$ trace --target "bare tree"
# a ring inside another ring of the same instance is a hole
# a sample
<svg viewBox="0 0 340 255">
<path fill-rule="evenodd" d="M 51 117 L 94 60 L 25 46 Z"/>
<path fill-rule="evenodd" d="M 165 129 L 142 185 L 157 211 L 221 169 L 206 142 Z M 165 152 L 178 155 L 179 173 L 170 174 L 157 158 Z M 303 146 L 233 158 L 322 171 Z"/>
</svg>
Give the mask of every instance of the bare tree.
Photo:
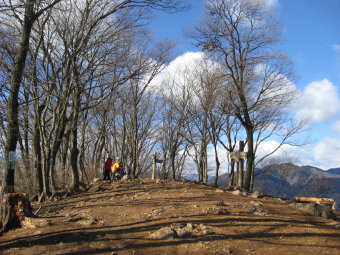
<svg viewBox="0 0 340 255">
<path fill-rule="evenodd" d="M 13 68 L 7 69 L 11 75 L 8 101 L 8 116 L 7 137 L 5 159 L 7 163 L 8 151 L 15 151 L 16 145 L 19 138 L 19 125 L 18 121 L 19 111 L 18 104 L 19 92 L 32 32 L 34 30 L 35 44 L 31 52 L 32 62 L 36 70 L 29 74 L 31 85 L 24 87 L 30 89 L 30 100 L 35 101 L 34 113 L 35 123 L 33 139 L 34 143 L 36 174 L 39 185 L 39 192 L 49 193 L 49 181 L 54 190 L 53 172 L 56 156 L 67 135 L 71 142 L 62 147 L 71 149 L 72 179 L 72 189 L 76 190 L 79 182 L 78 171 L 78 124 L 82 115 L 82 111 L 99 104 L 109 96 L 107 92 L 127 80 L 128 76 L 120 77 L 117 71 L 122 75 L 124 67 L 117 61 L 121 56 L 121 42 L 127 37 L 121 36 L 127 32 L 134 33 L 130 28 L 143 25 L 142 20 L 148 17 L 150 9 L 157 9 L 169 12 L 174 12 L 184 10 L 189 6 L 181 0 L 176 1 L 160 0 L 93 1 L 77 2 L 64 0 L 46 1 L 19 1 L 2 0 L 0 6 L 0 11 L 3 22 L 8 28 L 19 28 L 11 31 L 19 31 L 15 38 L 19 40 L 16 56 L 13 60 Z M 5 173 L 4 183 L 3 187 L 7 190 L 14 191 L 14 172 L 7 167 Z M 28 133 L 26 128 L 22 126 L 23 135 L 22 152 L 27 152 Z M 47 146 L 48 136 L 55 138 L 46 152 L 38 147 L 42 144 Z M 92 101 L 91 105 L 83 107 L 89 97 Z M 42 85 L 39 90 L 35 88 L 38 83 Z M 51 8 L 61 1 L 56 9 Z M 67 149 L 61 153 L 67 156 Z M 67 97 L 60 96 L 64 93 Z M 127 62 L 121 59 L 123 64 Z"/>
<path fill-rule="evenodd" d="M 123 105 L 122 107 L 125 109 L 123 123 L 126 132 L 127 146 L 129 151 L 128 155 L 130 155 L 128 160 L 129 170 L 129 174 L 132 179 L 140 176 L 141 164 L 147 161 L 147 159 L 140 159 L 141 153 L 148 151 L 146 144 L 147 142 L 151 142 L 151 144 L 156 142 L 156 138 L 152 143 L 150 139 L 154 135 L 156 123 L 156 118 L 158 114 L 158 106 L 157 102 L 153 96 L 152 88 L 149 86 L 155 77 L 164 67 L 164 63 L 167 62 L 170 56 L 172 45 L 166 42 L 151 46 L 149 43 L 143 43 L 141 42 L 139 47 L 135 50 L 135 54 L 131 55 L 130 66 L 130 72 L 137 73 L 127 83 L 124 87 L 120 95 Z"/>
<path fill-rule="evenodd" d="M 5 160 L 7 163 L 9 152 L 11 151 L 15 151 L 16 149 L 19 133 L 18 112 L 18 100 L 20 87 L 26 61 L 27 54 L 29 47 L 30 36 L 34 22 L 46 11 L 56 5 L 56 4 L 62 0 L 56 0 L 48 2 L 44 1 L 27 0 L 22 2 L 20 1 L 13 5 L 12 1 L 4 1 L 1 5 L 1 11 L 4 11 L 3 15 L 7 14 L 18 20 L 21 24 L 20 33 L 20 41 L 15 58 L 13 69 L 11 72 L 10 89 L 7 103 L 8 107 L 7 128 L 7 134 L 5 152 Z M 6 165 L 2 188 L 4 192 L 14 192 L 14 169 L 13 171 L 8 164 Z"/>
<path fill-rule="evenodd" d="M 171 177 L 174 181 L 178 177 L 184 159 L 186 154 L 185 152 L 188 145 L 184 138 L 186 135 L 185 126 L 188 116 L 189 105 L 191 101 L 191 94 L 188 88 L 177 79 L 179 77 L 174 77 L 170 73 L 161 83 L 160 90 L 162 91 L 159 93 L 163 99 L 164 105 L 161 112 L 161 122 L 160 127 L 158 130 L 158 140 L 159 140 L 163 158 L 162 173 L 163 178 L 168 178 L 169 173 L 171 170 Z"/>
<path fill-rule="evenodd" d="M 278 35 L 279 27 L 274 15 L 264 1 L 234 0 L 209 0 L 206 6 L 206 17 L 203 23 L 195 27 L 192 36 L 204 50 L 210 52 L 214 58 L 225 70 L 225 79 L 229 86 L 225 93 L 233 108 L 233 114 L 237 117 L 244 129 L 247 139 L 247 163 L 244 186 L 248 190 L 252 190 L 253 186 L 256 147 L 258 139 L 254 136 L 257 131 L 262 134 L 265 130 L 269 137 L 274 134 L 270 131 L 270 123 L 278 123 L 276 131 L 282 134 L 284 143 L 301 129 L 301 125 L 288 127 L 287 123 L 292 119 L 286 118 L 287 114 L 286 109 L 296 97 L 296 93 L 289 79 L 293 77 L 289 62 L 285 56 L 279 52 L 275 46 L 280 39 Z"/>
</svg>

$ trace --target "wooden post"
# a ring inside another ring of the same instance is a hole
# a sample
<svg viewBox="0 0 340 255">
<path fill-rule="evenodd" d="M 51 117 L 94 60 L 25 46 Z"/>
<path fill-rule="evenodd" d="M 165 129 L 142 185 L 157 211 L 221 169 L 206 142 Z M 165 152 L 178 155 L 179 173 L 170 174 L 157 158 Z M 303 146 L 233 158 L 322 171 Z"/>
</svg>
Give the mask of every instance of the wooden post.
<svg viewBox="0 0 340 255">
<path fill-rule="evenodd" d="M 240 172 L 242 176 L 241 179 L 240 183 L 240 187 L 243 188 L 244 180 L 244 157 L 241 156 L 240 159 Z M 240 154 L 245 151 L 244 150 L 245 145 L 244 141 L 240 141 L 239 144 L 239 151 L 241 152 Z"/>
<path fill-rule="evenodd" d="M 243 187 L 244 171 L 244 159 L 240 156 L 242 155 L 238 155 L 237 158 L 237 187 L 241 188 Z M 239 152 L 242 152 L 244 151 L 244 141 L 240 141 L 239 144 Z M 241 153 L 237 153 L 239 154 Z"/>
<path fill-rule="evenodd" d="M 156 152 L 153 157 L 153 163 L 152 176 L 152 180 L 156 179 L 155 178 L 156 166 L 156 156 L 157 158 Z"/>
</svg>

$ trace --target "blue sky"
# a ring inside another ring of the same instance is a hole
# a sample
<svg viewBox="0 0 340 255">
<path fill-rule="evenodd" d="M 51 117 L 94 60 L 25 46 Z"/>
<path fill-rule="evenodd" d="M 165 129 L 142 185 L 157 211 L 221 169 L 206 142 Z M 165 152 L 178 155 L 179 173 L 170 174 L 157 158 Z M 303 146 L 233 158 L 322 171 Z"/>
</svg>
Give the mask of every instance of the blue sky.
<svg viewBox="0 0 340 255">
<path fill-rule="evenodd" d="M 295 112 L 300 116 L 310 116 L 310 144 L 300 148 L 285 146 L 284 151 L 286 155 L 295 155 L 298 165 L 311 165 L 325 169 L 340 167 L 340 36 L 340 0 L 265 0 L 274 8 L 282 25 L 282 38 L 281 49 L 291 58 L 298 78 L 295 83 L 301 94 L 301 101 Z M 198 51 L 194 44 L 184 37 L 183 32 L 201 19 L 204 11 L 204 4 L 207 0 L 192 0 L 192 9 L 183 13 L 171 14 L 158 12 L 149 27 L 153 32 L 156 40 L 169 39 L 176 41 L 175 57 Z M 275 141 L 268 141 L 268 147 L 272 146 Z"/>
</svg>

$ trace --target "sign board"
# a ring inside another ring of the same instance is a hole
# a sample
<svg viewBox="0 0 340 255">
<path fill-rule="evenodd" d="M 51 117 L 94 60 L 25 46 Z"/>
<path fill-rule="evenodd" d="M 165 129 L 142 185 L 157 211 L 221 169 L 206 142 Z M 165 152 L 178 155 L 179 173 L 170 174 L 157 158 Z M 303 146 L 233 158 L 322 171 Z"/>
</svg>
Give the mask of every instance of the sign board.
<svg viewBox="0 0 340 255">
<path fill-rule="evenodd" d="M 10 170 L 14 170 L 15 166 L 15 160 L 16 156 L 15 158 L 16 154 L 15 151 L 9 151 L 8 157 L 8 161 L 10 169 Z"/>
<path fill-rule="evenodd" d="M 163 160 L 157 159 L 155 159 L 156 163 L 163 163 Z"/>
<path fill-rule="evenodd" d="M 8 160 L 11 161 L 15 161 L 15 157 L 16 155 L 15 151 L 9 151 L 9 153 Z"/>
<path fill-rule="evenodd" d="M 240 159 L 245 159 L 247 155 L 247 152 L 239 151 L 233 151 L 235 152 L 230 152 L 231 157 L 234 161 L 239 162 Z"/>
</svg>

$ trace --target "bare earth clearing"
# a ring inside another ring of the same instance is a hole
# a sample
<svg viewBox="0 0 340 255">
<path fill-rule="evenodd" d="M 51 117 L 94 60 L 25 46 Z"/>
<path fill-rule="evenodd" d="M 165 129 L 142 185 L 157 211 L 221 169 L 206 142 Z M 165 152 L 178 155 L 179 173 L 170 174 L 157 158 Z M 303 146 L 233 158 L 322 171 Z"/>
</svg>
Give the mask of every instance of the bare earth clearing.
<svg viewBox="0 0 340 255">
<path fill-rule="evenodd" d="M 53 202 L 34 205 L 34 212 L 41 206 L 38 214 L 45 223 L 35 229 L 28 228 L 14 229 L 0 236 L 0 254 L 69 254 L 192 254 L 292 254 L 340 254 L 340 222 L 311 216 L 307 216 L 288 205 L 286 201 L 276 198 L 256 198 L 245 194 L 237 195 L 217 189 L 188 182 L 169 182 L 142 180 L 138 181 L 114 182 L 99 182 L 87 192 Z M 160 229 L 172 226 L 192 226 L 191 235 L 184 237 L 167 240 L 152 239 L 150 235 Z"/>
</svg>

